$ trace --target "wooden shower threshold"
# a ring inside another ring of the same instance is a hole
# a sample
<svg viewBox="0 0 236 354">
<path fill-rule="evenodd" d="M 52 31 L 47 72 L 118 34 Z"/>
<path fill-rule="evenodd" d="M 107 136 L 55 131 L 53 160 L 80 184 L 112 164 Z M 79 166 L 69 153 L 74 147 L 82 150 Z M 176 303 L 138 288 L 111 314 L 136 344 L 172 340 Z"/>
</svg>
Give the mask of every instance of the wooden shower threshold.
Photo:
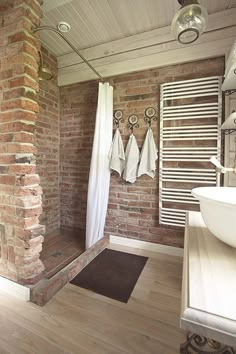
<svg viewBox="0 0 236 354">
<path fill-rule="evenodd" d="M 30 301 L 40 306 L 44 305 L 61 289 L 69 282 L 89 263 L 101 252 L 104 250 L 109 242 L 109 237 L 105 237 L 99 241 L 92 247 L 85 251 L 72 261 L 61 269 L 56 272 L 53 276 L 47 278 L 46 276 L 33 286 L 30 286 Z"/>
</svg>

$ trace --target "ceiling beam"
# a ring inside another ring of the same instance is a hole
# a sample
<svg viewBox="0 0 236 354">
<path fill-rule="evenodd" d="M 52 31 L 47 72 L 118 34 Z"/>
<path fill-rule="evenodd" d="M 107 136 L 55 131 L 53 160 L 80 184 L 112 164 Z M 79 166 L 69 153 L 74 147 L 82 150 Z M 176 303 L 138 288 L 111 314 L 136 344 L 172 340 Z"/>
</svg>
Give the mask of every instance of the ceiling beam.
<svg viewBox="0 0 236 354">
<path fill-rule="evenodd" d="M 185 47 L 183 48 L 174 49 L 144 57 L 140 57 L 133 59 L 101 66 L 96 68 L 104 78 L 150 69 L 155 68 L 193 61 L 216 57 L 225 55 L 229 50 L 235 38 L 234 36 L 228 38 L 217 40 L 212 43 L 206 42 L 208 43 L 199 44 L 190 48 Z M 98 79 L 94 73 L 83 64 L 78 64 L 83 66 L 83 68 L 65 73 L 59 71 L 58 80 L 58 85 L 63 86 L 75 83 Z"/>
<path fill-rule="evenodd" d="M 167 42 L 174 41 L 173 37 L 170 32 L 169 27 L 166 27 L 154 30 L 145 32 L 141 34 L 134 35 L 117 40 L 112 41 L 82 50 L 80 50 L 81 54 L 85 56 L 87 60 L 92 60 L 131 51 L 141 48 L 143 48 L 161 43 Z M 72 52 L 58 57 L 58 64 L 59 68 L 62 68 L 83 62 L 76 53 Z"/>
<path fill-rule="evenodd" d="M 236 9 L 230 9 L 209 16 L 209 22 L 207 31 L 195 42 L 189 45 L 182 45 L 172 38 L 169 26 L 159 29 L 128 37 L 83 50 L 81 52 L 91 63 L 102 76 L 106 77 L 168 65 L 173 65 L 178 63 L 208 58 L 219 55 L 225 55 L 230 48 L 235 38 L 236 28 Z M 58 57 L 59 69 L 58 81 L 60 86 L 95 79 L 97 79 L 96 75 L 86 66 L 74 52 L 69 54 Z"/>
<path fill-rule="evenodd" d="M 100 58 L 111 56 L 131 51 L 156 45 L 162 43 L 172 42 L 176 42 L 172 35 L 170 30 L 170 26 L 157 29 L 126 37 L 122 39 L 112 41 L 86 49 L 80 51 L 85 58 L 90 61 Z M 216 13 L 209 16 L 208 25 L 206 33 L 219 29 L 231 26 L 236 24 L 236 8 Z M 82 61 L 76 53 L 72 52 L 58 57 L 58 65 L 59 69 L 67 66 L 71 66 L 75 64 L 81 63 Z"/>
<path fill-rule="evenodd" d="M 143 58 L 143 60 L 148 60 L 148 57 L 155 54 L 167 53 L 176 49 L 191 51 L 193 47 L 200 45 L 207 44 L 211 46 L 214 42 L 218 40 L 230 38 L 234 38 L 236 31 L 236 25 L 231 27 L 216 31 L 209 32 L 204 34 L 199 40 L 191 44 L 186 46 L 181 45 L 178 41 L 174 41 L 158 44 L 154 46 L 134 50 L 130 52 L 126 52 L 112 56 L 104 57 L 91 61 L 92 65 L 100 71 L 103 66 L 115 64 L 119 62 L 127 62 L 133 59 L 139 58 Z M 84 62 L 80 62 L 80 63 L 60 69 L 60 74 L 64 74 L 69 73 L 76 71 L 81 71 L 87 68 L 87 66 Z"/>
</svg>

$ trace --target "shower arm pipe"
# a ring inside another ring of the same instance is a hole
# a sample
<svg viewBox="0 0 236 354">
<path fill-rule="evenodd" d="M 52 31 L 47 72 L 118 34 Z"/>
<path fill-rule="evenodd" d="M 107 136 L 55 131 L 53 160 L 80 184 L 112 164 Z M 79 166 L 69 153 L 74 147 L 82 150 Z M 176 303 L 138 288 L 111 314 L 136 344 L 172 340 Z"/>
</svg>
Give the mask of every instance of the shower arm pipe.
<svg viewBox="0 0 236 354">
<path fill-rule="evenodd" d="M 49 26 L 40 26 L 32 29 L 32 32 L 35 33 L 39 31 L 45 30 L 49 30 L 54 32 L 58 34 L 75 52 L 90 68 L 100 79 L 103 82 L 105 82 L 104 78 L 100 75 L 97 71 L 88 61 L 77 49 L 59 30 L 53 27 Z"/>
</svg>

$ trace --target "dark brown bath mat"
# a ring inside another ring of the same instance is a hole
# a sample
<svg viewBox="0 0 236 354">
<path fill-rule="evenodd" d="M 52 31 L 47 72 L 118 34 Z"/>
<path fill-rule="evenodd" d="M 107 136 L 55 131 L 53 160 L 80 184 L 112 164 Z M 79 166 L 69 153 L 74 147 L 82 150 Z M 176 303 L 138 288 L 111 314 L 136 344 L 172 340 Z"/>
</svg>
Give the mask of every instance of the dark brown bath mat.
<svg viewBox="0 0 236 354">
<path fill-rule="evenodd" d="M 147 257 L 140 256 L 113 250 L 106 249 L 101 253 L 78 274 L 71 282 L 71 283 L 80 287 L 94 291 L 94 292 L 122 302 L 127 303 L 130 296 L 141 273 L 147 261 Z"/>
</svg>

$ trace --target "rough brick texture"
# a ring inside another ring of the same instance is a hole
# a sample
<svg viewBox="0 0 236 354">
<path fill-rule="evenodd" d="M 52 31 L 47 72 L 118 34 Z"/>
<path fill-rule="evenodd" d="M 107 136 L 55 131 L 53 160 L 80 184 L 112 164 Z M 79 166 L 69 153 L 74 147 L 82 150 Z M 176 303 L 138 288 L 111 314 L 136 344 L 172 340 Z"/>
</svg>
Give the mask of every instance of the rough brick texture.
<svg viewBox="0 0 236 354">
<path fill-rule="evenodd" d="M 65 87 L 61 88 L 61 110 L 60 133 L 60 171 L 61 181 L 60 186 L 61 208 L 61 227 L 85 229 L 86 217 L 87 193 L 89 173 L 91 155 L 93 139 L 98 89 L 98 84 L 93 82 Z"/>
<path fill-rule="evenodd" d="M 94 124 L 97 96 L 97 83 L 86 83 L 61 88 L 61 217 L 61 225 L 72 228 L 79 226 L 85 229 L 86 198 L 90 159 L 91 155 Z M 127 183 L 114 172 L 111 177 L 111 181 L 108 211 L 107 215 L 105 233 L 174 246 L 183 246 L 183 232 L 182 228 L 159 225 L 158 220 L 158 169 L 157 174 L 153 181 L 149 176 L 143 176 L 134 184 Z M 146 132 L 147 126 L 143 119 L 145 109 L 150 106 L 156 108 L 159 116 L 160 84 L 167 82 L 216 75 L 223 75 L 224 69 L 224 57 L 207 60 L 140 72 L 116 77 L 112 80 L 114 85 L 114 109 L 123 110 L 125 122 L 120 127 L 124 144 L 128 142 L 129 131 L 127 124 L 128 116 L 134 113 L 138 115 L 140 128 L 134 130 L 139 146 L 142 146 Z M 157 146 L 159 139 L 159 120 L 152 125 Z"/>
<path fill-rule="evenodd" d="M 39 113 L 37 118 L 36 127 L 37 162 L 37 172 L 40 176 L 40 179 L 43 192 L 42 198 L 43 206 L 43 212 L 40 218 L 40 222 L 46 226 L 46 234 L 60 227 L 60 209 L 59 186 L 59 89 L 57 85 L 57 59 L 49 53 L 46 49 L 41 48 L 44 64 L 44 66 L 52 71 L 53 75 L 53 79 L 49 81 L 43 80 L 39 81 L 40 90 L 38 95 Z"/>
<path fill-rule="evenodd" d="M 42 246 L 44 227 L 39 224 L 39 216 L 42 212 L 41 203 L 41 189 L 39 185 L 39 179 L 36 173 L 35 156 L 36 152 L 34 135 L 35 129 L 36 113 L 39 109 L 36 99 L 36 90 L 38 90 L 38 80 L 37 76 L 38 64 L 38 50 L 40 43 L 38 39 L 31 35 L 31 28 L 39 24 L 42 13 L 40 6 L 41 1 L 35 0 L 2 0 L 0 6 L 0 100 L 0 275 L 21 283 L 33 283 L 40 278 L 44 267 L 39 257 Z"/>
</svg>

